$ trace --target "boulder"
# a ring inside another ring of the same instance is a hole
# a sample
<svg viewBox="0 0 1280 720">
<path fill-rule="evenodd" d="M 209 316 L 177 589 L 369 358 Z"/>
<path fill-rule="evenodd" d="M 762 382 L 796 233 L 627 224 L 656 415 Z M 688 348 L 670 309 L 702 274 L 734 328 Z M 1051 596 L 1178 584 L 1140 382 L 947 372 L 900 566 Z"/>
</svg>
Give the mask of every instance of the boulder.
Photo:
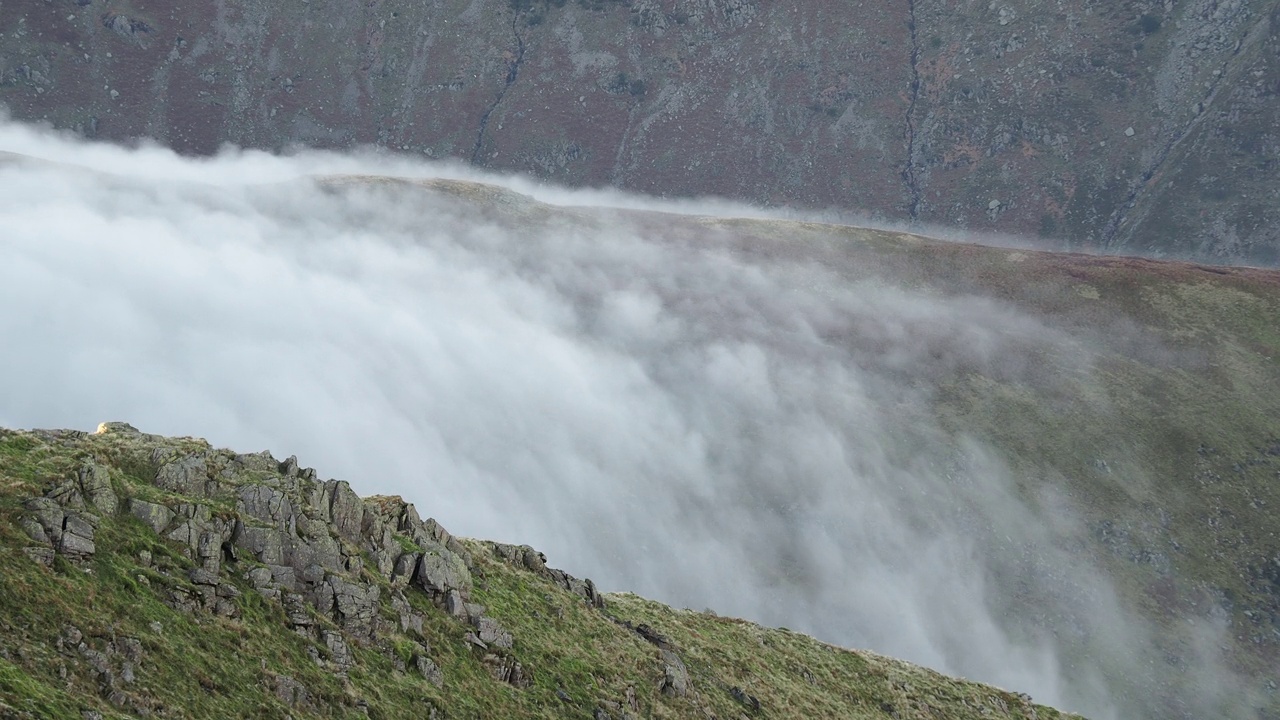
<svg viewBox="0 0 1280 720">
<path fill-rule="evenodd" d="M 459 556 L 444 548 L 427 551 L 419 560 L 413 582 L 433 596 L 441 599 L 451 590 L 456 590 L 464 600 L 469 596 L 471 585 L 471 577 L 466 565 Z"/>
<path fill-rule="evenodd" d="M 168 527 L 175 517 L 174 513 L 167 506 L 131 498 L 128 502 L 128 512 L 151 528 L 158 534 L 162 533 Z"/>
<path fill-rule="evenodd" d="M 111 485 L 109 473 L 106 467 L 93 462 L 88 462 L 78 470 L 78 483 L 83 496 L 96 510 L 105 515 L 113 515 L 117 512 L 119 505 L 117 497 Z"/>
<path fill-rule="evenodd" d="M 666 695 L 674 697 L 683 697 L 688 694 L 691 685 L 691 681 L 687 668 L 680 658 L 672 651 L 668 649 L 660 649 L 661 659 L 663 666 L 663 678 L 661 686 L 661 692 Z"/>
<path fill-rule="evenodd" d="M 472 619 L 472 623 L 480 640 L 488 645 L 509 649 L 513 647 L 513 636 L 505 630 L 497 620 L 490 617 L 480 616 Z"/>
</svg>

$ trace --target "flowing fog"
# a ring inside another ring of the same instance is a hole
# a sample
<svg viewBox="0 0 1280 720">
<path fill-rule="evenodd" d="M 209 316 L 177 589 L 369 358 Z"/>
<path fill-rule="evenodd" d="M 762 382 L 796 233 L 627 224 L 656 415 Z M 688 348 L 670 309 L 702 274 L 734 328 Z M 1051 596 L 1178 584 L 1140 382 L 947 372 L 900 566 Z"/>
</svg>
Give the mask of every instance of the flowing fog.
<svg viewBox="0 0 1280 720">
<path fill-rule="evenodd" d="M 1156 693 L 1207 693 L 1213 675 L 1184 670 L 1183 689 L 1157 688 L 1149 632 L 1124 610 L 1101 573 L 1068 552 L 1082 532 L 1061 498 L 1020 496 L 997 454 L 974 439 L 947 437 L 928 411 L 932 380 L 960 370 L 1017 380 L 1053 358 L 1061 372 L 1088 378 L 1090 349 L 991 298 L 949 297 L 841 277 L 803 257 L 742 253 L 719 231 L 595 211 L 524 223 L 418 188 L 336 188 L 304 178 L 331 173 L 466 177 L 466 169 L 384 156 L 307 153 L 289 158 L 229 151 L 206 161 L 179 158 L 166 151 L 89 145 L 12 123 L 0 123 L 0 149 L 53 162 L 0 162 L 0 426 L 93 428 L 102 420 L 125 420 L 147 432 L 199 436 L 243 452 L 269 449 L 352 483 L 360 494 L 400 493 L 455 533 L 534 545 L 559 566 L 612 590 L 631 590 L 674 604 L 800 629 L 831 642 L 870 649 L 998 685 L 1102 719 L 1142 715 Z M 605 192 L 570 192 L 492 176 L 487 179 L 555 204 L 642 208 L 655 203 Z M 660 206 L 671 212 L 761 215 L 724 202 Z"/>
</svg>

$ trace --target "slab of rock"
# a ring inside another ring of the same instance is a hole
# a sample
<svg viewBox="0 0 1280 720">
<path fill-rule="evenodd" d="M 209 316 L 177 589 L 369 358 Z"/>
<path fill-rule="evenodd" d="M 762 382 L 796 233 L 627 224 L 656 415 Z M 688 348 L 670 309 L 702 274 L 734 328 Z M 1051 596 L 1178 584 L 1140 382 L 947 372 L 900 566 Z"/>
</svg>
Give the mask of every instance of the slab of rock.
<svg viewBox="0 0 1280 720">
<path fill-rule="evenodd" d="M 513 647 L 513 636 L 503 628 L 498 621 L 489 617 L 481 616 L 473 619 L 472 624 L 475 629 L 480 640 L 485 644 L 508 649 Z"/>
<path fill-rule="evenodd" d="M 128 512 L 148 526 L 158 534 L 164 532 L 173 520 L 175 516 L 174 512 L 164 505 L 131 498 L 128 502 Z"/>
<path fill-rule="evenodd" d="M 683 662 L 673 651 L 666 649 L 660 650 L 664 676 L 661 686 L 661 693 L 674 697 L 683 697 L 688 694 L 691 685 L 691 681 L 687 668 Z"/>
<path fill-rule="evenodd" d="M 85 499 L 103 515 L 114 515 L 117 511 L 119 506 L 118 499 L 111 485 L 109 473 L 106 467 L 93 462 L 88 462 L 78 470 L 78 483 Z"/>
</svg>

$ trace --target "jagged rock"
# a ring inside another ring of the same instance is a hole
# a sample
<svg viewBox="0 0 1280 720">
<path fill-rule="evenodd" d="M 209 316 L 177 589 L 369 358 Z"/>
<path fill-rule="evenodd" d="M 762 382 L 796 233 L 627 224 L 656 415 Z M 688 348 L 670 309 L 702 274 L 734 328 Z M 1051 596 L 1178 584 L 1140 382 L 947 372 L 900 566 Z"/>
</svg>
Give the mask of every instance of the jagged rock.
<svg viewBox="0 0 1280 720">
<path fill-rule="evenodd" d="M 348 581 L 336 575 L 329 575 L 312 596 L 313 603 L 321 614 L 332 616 L 341 627 L 358 639 L 367 639 L 373 633 L 373 623 L 380 597 L 380 589 L 375 585 L 365 585 Z"/>
<path fill-rule="evenodd" d="M 118 509 L 118 500 L 111 485 L 109 473 L 106 467 L 93 462 L 88 462 L 78 470 L 78 482 L 84 497 L 91 505 L 104 515 L 114 515 Z"/>
<path fill-rule="evenodd" d="M 334 528 L 340 536 L 356 544 L 360 544 L 364 508 L 361 500 L 345 481 L 330 481 L 325 484 L 325 493 L 328 498 L 329 518 Z"/>
<path fill-rule="evenodd" d="M 308 629 L 314 625 L 314 619 L 307 610 L 306 602 L 302 596 L 292 593 L 285 593 L 282 597 L 282 603 L 287 617 L 293 629 Z"/>
<path fill-rule="evenodd" d="M 158 468 L 155 480 L 156 485 L 162 489 L 195 498 L 206 497 L 209 493 L 209 477 L 206 459 L 203 454 L 191 454 L 171 459 L 171 452 L 161 448 L 154 452 L 152 458 Z"/>
<path fill-rule="evenodd" d="M 303 684 L 288 675 L 274 675 L 269 677 L 269 682 L 276 696 L 281 702 L 290 707 L 301 707 L 307 704 L 309 697 L 309 692 Z"/>
<path fill-rule="evenodd" d="M 406 582 L 412 578 L 416 570 L 419 558 L 421 554 L 407 552 L 400 555 L 394 563 L 391 574 L 391 578 L 393 581 L 402 579 Z"/>
<path fill-rule="evenodd" d="M 513 647 L 513 636 L 505 630 L 497 620 L 489 617 L 480 616 L 473 618 L 472 623 L 480 640 L 486 644 L 508 649 Z"/>
<path fill-rule="evenodd" d="M 299 470 L 298 462 L 296 456 L 291 456 L 280 463 L 278 467 L 280 474 L 286 477 L 297 477 Z"/>
<path fill-rule="evenodd" d="M 168 528 L 175 516 L 172 510 L 163 505 L 131 498 L 128 502 L 128 512 L 159 534 Z"/>
<path fill-rule="evenodd" d="M 96 523 L 90 521 L 97 519 L 87 514 L 69 514 L 65 516 L 61 535 L 57 550 L 73 560 L 83 560 L 93 555 L 96 550 L 93 538 Z"/>
<path fill-rule="evenodd" d="M 424 679 L 438 687 L 443 687 L 444 679 L 443 673 L 439 667 L 429 658 L 422 654 L 418 654 L 414 656 L 413 660 L 417 669 Z"/>
<path fill-rule="evenodd" d="M 237 510 L 255 519 L 271 525 L 280 530 L 285 530 L 290 520 L 296 517 L 292 503 L 286 494 L 277 489 L 263 485 L 256 484 L 244 487 L 240 490 L 237 503 Z"/>
<path fill-rule="evenodd" d="M 53 541 L 40 523 L 35 518 L 24 516 L 18 520 L 19 527 L 34 541 L 42 544 L 51 546 Z"/>
<path fill-rule="evenodd" d="M 330 661 L 338 668 L 340 672 L 344 672 L 354 666 L 354 657 L 340 632 L 331 630 L 321 630 L 322 641 L 329 651 Z"/>
<path fill-rule="evenodd" d="M 508 683 L 516 687 L 524 688 L 530 686 L 532 679 L 531 674 L 525 669 L 523 665 L 514 658 L 506 658 L 492 653 L 484 657 L 483 662 L 489 670 L 492 676 L 499 681 Z"/>
<path fill-rule="evenodd" d="M 413 578 L 414 583 L 434 596 L 443 597 L 452 590 L 457 591 L 464 601 L 469 595 L 471 584 L 470 574 L 461 557 L 446 549 L 440 548 L 426 553 L 419 559 L 417 570 Z"/>
<path fill-rule="evenodd" d="M 272 580 L 272 573 L 268 568 L 262 567 L 255 567 L 245 573 L 245 577 L 255 589 L 265 588 L 269 586 Z"/>
<path fill-rule="evenodd" d="M 675 697 L 684 697 L 689 691 L 691 683 L 687 668 L 681 659 L 672 651 L 668 649 L 660 649 L 663 666 L 663 678 L 660 689 L 663 694 Z"/>
<path fill-rule="evenodd" d="M 402 593 L 395 591 L 391 596 L 391 604 L 399 618 L 399 625 L 402 632 L 414 632 L 421 635 L 424 621 L 424 616 L 420 613 L 416 612 Z"/>
<path fill-rule="evenodd" d="M 242 522 L 237 521 L 232 537 L 233 544 L 252 553 L 255 559 L 267 565 L 282 565 L 284 561 L 284 549 L 282 533 L 272 528 L 246 525 Z"/>
<path fill-rule="evenodd" d="M 24 504 L 24 509 L 28 511 L 45 532 L 51 544 L 55 544 L 61 540 L 62 531 L 65 515 L 63 509 L 55 502 L 49 498 L 41 497 L 27 500 Z"/>
<path fill-rule="evenodd" d="M 203 568 L 198 567 L 191 569 L 188 573 L 188 578 L 193 584 L 200 585 L 216 586 L 220 584 L 220 578 L 215 574 Z"/>
</svg>

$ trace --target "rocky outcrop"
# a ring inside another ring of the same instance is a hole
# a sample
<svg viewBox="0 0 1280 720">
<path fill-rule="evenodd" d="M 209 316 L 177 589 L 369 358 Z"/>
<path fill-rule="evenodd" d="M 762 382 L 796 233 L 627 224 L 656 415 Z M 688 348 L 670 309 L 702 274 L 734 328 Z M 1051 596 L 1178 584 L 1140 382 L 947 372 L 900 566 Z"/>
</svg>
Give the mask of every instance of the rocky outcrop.
<svg viewBox="0 0 1280 720">
<path fill-rule="evenodd" d="M 26 499 L 19 524 L 33 542 L 25 554 L 47 566 L 60 556 L 75 564 L 90 564 L 96 552 L 95 535 L 104 516 L 132 522 L 179 548 L 191 563 L 182 573 L 169 575 L 160 595 L 168 605 L 187 613 L 204 613 L 231 618 L 241 615 L 241 586 L 281 605 L 290 628 L 317 641 L 317 660 L 342 675 L 358 662 L 353 647 L 372 646 L 390 632 L 421 638 L 425 619 L 405 593 L 420 592 L 459 624 L 458 637 L 473 646 L 497 678 L 520 687 L 528 686 L 530 671 L 511 655 L 517 639 L 472 599 L 474 563 L 468 548 L 434 519 L 422 519 L 413 505 L 396 496 L 359 497 L 345 481 L 319 481 L 314 470 L 300 467 L 295 456 L 279 462 L 267 453 L 239 454 L 211 449 L 207 445 L 144 435 L 125 423 L 103 423 L 96 434 L 117 437 L 143 459 L 138 470 L 155 490 L 142 497 L 117 494 L 108 466 L 89 460 L 41 496 Z M 546 567 L 545 558 L 530 547 L 494 546 L 496 556 L 530 569 L 599 608 L 604 604 L 593 583 Z M 266 682 L 289 707 L 306 706 L 311 694 L 289 676 L 271 676 Z M 442 687 L 445 675 L 421 643 L 411 662 L 426 681 Z M 150 551 L 139 554 L 144 567 L 153 567 Z"/>
</svg>

